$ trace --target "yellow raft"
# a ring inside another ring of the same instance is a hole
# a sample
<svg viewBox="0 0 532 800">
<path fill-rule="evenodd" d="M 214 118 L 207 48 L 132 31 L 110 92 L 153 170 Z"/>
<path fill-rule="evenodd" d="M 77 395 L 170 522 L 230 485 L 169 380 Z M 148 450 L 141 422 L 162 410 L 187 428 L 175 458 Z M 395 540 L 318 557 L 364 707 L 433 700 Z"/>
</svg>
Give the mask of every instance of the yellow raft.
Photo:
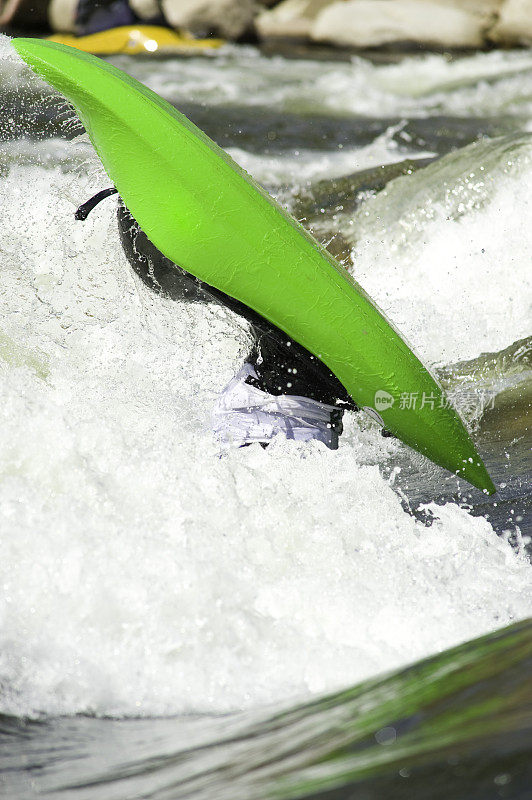
<svg viewBox="0 0 532 800">
<path fill-rule="evenodd" d="M 47 39 L 53 42 L 68 45 L 88 53 L 101 56 L 123 54 L 135 55 L 144 54 L 170 55 L 175 54 L 189 54 L 212 50 L 220 47 L 225 41 L 218 39 L 196 39 L 186 32 L 179 32 L 160 26 L 139 25 L 135 26 L 123 26 L 80 37 L 69 34 L 55 34 Z"/>
</svg>

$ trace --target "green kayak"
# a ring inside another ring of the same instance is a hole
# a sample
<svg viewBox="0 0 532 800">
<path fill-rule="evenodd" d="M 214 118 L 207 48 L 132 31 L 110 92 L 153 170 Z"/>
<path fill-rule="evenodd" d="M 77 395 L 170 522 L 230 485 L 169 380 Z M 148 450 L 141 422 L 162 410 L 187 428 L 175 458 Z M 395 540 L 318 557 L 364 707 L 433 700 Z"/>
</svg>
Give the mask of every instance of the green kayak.
<svg viewBox="0 0 532 800">
<path fill-rule="evenodd" d="M 490 494 L 496 490 L 462 422 L 437 383 L 375 304 L 349 274 L 314 238 L 199 129 L 164 100 L 125 73 L 94 56 L 64 45 L 41 40 L 21 38 L 12 41 L 16 50 L 32 69 L 57 89 L 73 104 L 110 178 L 131 213 L 151 241 L 167 257 L 199 279 L 247 305 L 317 357 L 336 375 L 356 404 L 377 418 L 389 431 L 418 452 Z"/>
</svg>

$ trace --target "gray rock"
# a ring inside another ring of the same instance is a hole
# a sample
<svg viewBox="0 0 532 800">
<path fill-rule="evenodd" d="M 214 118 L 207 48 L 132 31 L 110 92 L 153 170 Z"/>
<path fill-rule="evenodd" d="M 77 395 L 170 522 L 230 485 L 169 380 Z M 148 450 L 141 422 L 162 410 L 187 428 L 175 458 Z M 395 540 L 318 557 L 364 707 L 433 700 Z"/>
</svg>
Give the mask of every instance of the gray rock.
<svg viewBox="0 0 532 800">
<path fill-rule="evenodd" d="M 75 32 L 76 12 L 78 3 L 77 0 L 51 0 L 48 10 L 48 20 L 51 30 L 71 33 Z"/>
<path fill-rule="evenodd" d="M 506 0 L 501 10 L 499 18 L 496 24 L 489 32 L 489 38 L 493 41 L 506 45 L 521 44 L 528 45 L 532 44 L 532 0 Z"/>
<path fill-rule="evenodd" d="M 402 42 L 414 42 L 428 46 L 466 48 L 482 47 L 486 40 L 486 32 L 492 25 L 502 0 L 421 0 L 349 0 L 330 4 L 316 17 L 311 29 L 311 38 L 317 41 L 362 48 Z"/>
<path fill-rule="evenodd" d="M 285 0 L 269 11 L 266 11 L 259 15 L 255 22 L 257 33 L 263 38 L 299 38 L 308 39 L 313 25 L 318 15 L 328 6 L 333 4 L 336 0 Z"/>
<path fill-rule="evenodd" d="M 157 0 L 129 0 L 129 5 L 138 17 L 142 20 L 146 19 L 147 20 L 157 17 L 160 13 L 160 9 Z"/>
<path fill-rule="evenodd" d="M 198 35 L 214 33 L 224 38 L 236 39 L 253 28 L 253 20 L 261 8 L 256 0 L 162 0 L 162 9 L 169 24 L 176 28 L 184 28 Z"/>
</svg>

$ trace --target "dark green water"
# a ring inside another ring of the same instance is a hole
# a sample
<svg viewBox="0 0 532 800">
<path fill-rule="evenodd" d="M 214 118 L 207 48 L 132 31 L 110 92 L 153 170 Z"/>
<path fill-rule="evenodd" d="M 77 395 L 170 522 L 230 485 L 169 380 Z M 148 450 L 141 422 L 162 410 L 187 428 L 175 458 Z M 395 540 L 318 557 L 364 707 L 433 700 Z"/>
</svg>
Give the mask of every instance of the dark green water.
<svg viewBox="0 0 532 800">
<path fill-rule="evenodd" d="M 532 622 L 521 623 L 449 651 L 394 674 L 294 708 L 221 718 L 178 718 L 111 720 L 80 717 L 27 721 L 6 717 L 0 720 L 0 780 L 6 797 L 93 798 L 154 798 L 213 798 L 241 800 L 315 798 L 420 799 L 490 800 L 494 798 L 526 799 L 529 795 L 532 778 Z"/>
</svg>

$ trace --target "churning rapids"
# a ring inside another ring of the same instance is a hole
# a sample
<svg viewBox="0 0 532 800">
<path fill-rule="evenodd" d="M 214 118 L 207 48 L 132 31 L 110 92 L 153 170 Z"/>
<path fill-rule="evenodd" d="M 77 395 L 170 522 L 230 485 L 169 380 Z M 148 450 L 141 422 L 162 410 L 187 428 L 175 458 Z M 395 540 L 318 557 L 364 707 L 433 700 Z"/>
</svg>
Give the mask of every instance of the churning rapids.
<svg viewBox="0 0 532 800">
<path fill-rule="evenodd" d="M 364 797 L 439 797 L 426 760 L 416 773 L 408 759 L 426 752 L 474 756 L 464 708 L 500 692 L 516 704 L 491 714 L 493 766 L 483 795 L 469 787 L 463 798 L 518 797 L 532 728 L 516 685 L 530 680 L 532 633 L 526 623 L 456 651 L 447 649 L 532 616 L 530 441 L 525 422 L 531 404 L 532 52 L 487 53 L 450 60 L 443 55 L 409 56 L 394 64 L 375 64 L 361 58 L 333 61 L 264 56 L 252 48 L 227 47 L 211 58 L 114 61 L 181 108 L 314 231 L 350 269 L 440 378 L 469 425 L 499 491 L 489 500 L 388 438 L 363 415 L 348 415 L 339 451 L 278 440 L 266 450 L 221 448 L 213 439 L 209 415 L 215 398 L 240 365 L 249 341 L 245 324 L 222 308 L 182 305 L 154 295 L 133 275 L 120 248 L 113 199 L 101 204 L 84 224 L 74 220 L 75 207 L 109 184 L 92 146 L 63 101 L 23 67 L 5 36 L 1 38 L 0 253 L 0 691 L 0 793 L 21 799 L 69 785 L 76 797 L 247 798 L 312 796 L 365 780 Z M 404 746 L 399 721 L 416 714 L 419 742 Z M 302 702 L 370 679 L 376 680 L 328 701 Z M 444 731 L 432 726 L 428 705 L 456 722 Z M 436 654 L 437 659 L 388 679 L 374 678 Z M 373 743 L 356 765 L 347 763 L 368 736 Z M 406 783 L 401 790 L 386 781 L 396 774 Z M 272 719 L 269 705 L 290 709 Z M 265 769 L 258 753 L 280 769 Z M 234 765 L 230 781 L 223 764 Z"/>
</svg>

